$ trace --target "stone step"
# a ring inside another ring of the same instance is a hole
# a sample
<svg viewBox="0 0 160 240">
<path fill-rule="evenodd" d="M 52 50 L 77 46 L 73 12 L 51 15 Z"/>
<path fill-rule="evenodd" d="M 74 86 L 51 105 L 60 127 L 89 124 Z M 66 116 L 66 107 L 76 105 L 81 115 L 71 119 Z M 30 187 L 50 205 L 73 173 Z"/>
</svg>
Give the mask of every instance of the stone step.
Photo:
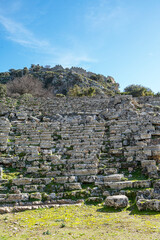
<svg viewBox="0 0 160 240">
<path fill-rule="evenodd" d="M 80 163 L 85 164 L 83 163 L 89 164 L 93 164 L 98 163 L 98 159 L 96 158 L 85 158 L 87 159 L 83 158 L 69 158 L 71 159 L 67 159 L 66 162 L 69 164 L 82 164 Z"/>
<path fill-rule="evenodd" d="M 96 175 L 98 171 L 97 168 L 95 169 L 80 169 L 76 170 L 78 169 L 73 170 L 74 174 L 72 175 L 79 176 L 83 176 L 83 175 L 87 176 L 92 175 Z"/>
<path fill-rule="evenodd" d="M 104 174 L 107 175 L 114 174 L 118 173 L 118 172 L 117 168 L 105 168 L 104 170 Z"/>
<path fill-rule="evenodd" d="M 93 169 L 97 168 L 98 164 L 73 164 L 74 169 Z"/>
<path fill-rule="evenodd" d="M 82 188 L 80 183 L 65 183 L 64 185 L 64 189 L 67 191 L 77 190 L 81 190 Z"/>
<path fill-rule="evenodd" d="M 153 133 L 151 133 L 151 136 L 155 137 L 153 136 L 160 137 L 160 131 L 156 131 Z"/>
<path fill-rule="evenodd" d="M 105 169 L 112 168 L 120 168 L 121 167 L 121 163 L 120 162 L 114 163 L 116 162 L 111 163 L 113 162 L 110 162 L 102 164 L 100 162 L 99 167 L 101 166 L 105 166 Z"/>
<path fill-rule="evenodd" d="M 104 176 L 103 180 L 105 182 L 103 183 L 108 182 L 116 182 L 120 181 L 124 178 L 124 174 L 110 174 L 112 175 Z"/>
<path fill-rule="evenodd" d="M 33 185 L 39 185 L 43 184 L 46 185 L 50 183 L 52 181 L 51 178 L 35 178 L 31 177 L 33 178 L 22 178 L 14 179 L 12 180 L 12 184 L 18 186 Z"/>
<path fill-rule="evenodd" d="M 45 186 L 46 185 L 42 185 L 41 184 L 37 185 L 25 185 L 23 189 L 23 192 L 26 193 L 34 192 L 39 191 L 40 192 L 44 192 Z"/>
<path fill-rule="evenodd" d="M 144 180 L 140 181 L 127 181 L 111 182 L 106 182 L 105 181 L 104 186 L 108 187 L 112 189 L 117 189 L 117 190 L 121 189 L 130 188 L 149 188 L 151 185 L 151 181 L 149 180 Z"/>
</svg>

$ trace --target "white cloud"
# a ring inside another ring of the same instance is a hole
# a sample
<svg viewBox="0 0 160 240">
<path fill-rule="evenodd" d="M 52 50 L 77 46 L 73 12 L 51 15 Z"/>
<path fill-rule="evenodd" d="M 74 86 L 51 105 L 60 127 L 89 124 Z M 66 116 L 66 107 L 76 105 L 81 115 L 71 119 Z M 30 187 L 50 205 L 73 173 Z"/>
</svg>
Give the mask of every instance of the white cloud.
<svg viewBox="0 0 160 240">
<path fill-rule="evenodd" d="M 86 51 L 82 51 L 77 49 L 83 49 L 82 45 L 81 48 L 78 41 L 75 48 L 75 46 L 69 49 L 65 49 L 62 47 L 56 46 L 52 46 L 52 44 L 48 41 L 42 39 L 42 40 L 36 37 L 31 31 L 24 27 L 21 23 L 11 20 L 11 19 L 0 14 L 0 24 L 4 27 L 6 34 L 6 38 L 22 46 L 30 49 L 34 49 L 38 53 L 39 59 L 45 59 L 46 63 L 43 64 L 47 65 L 45 64 L 50 64 L 50 66 L 53 62 L 56 64 L 61 64 L 66 67 L 74 66 L 78 66 L 79 64 L 83 64 L 93 62 L 94 60 L 89 57 Z"/>
<path fill-rule="evenodd" d="M 83 53 L 81 54 L 77 52 L 77 53 L 72 51 L 68 51 L 70 52 L 62 53 L 64 54 L 60 53 L 57 56 L 57 62 L 58 62 L 64 66 L 65 67 L 77 66 L 81 63 L 89 63 L 97 61 L 93 59 L 92 59 L 85 54 Z"/>
<path fill-rule="evenodd" d="M 86 17 L 86 21 L 88 25 L 89 29 L 96 31 L 101 31 L 118 30 L 120 26 L 121 27 L 127 23 L 128 19 L 128 15 L 124 6 L 122 6 L 121 1 L 100 0 L 96 2 L 96 5 L 94 5 L 90 6 L 87 10 Z"/>
<path fill-rule="evenodd" d="M 33 33 L 26 29 L 23 25 L 12 20 L 1 15 L 0 16 L 0 23 L 5 29 L 7 34 L 7 38 L 23 46 L 33 48 L 37 48 L 46 47 L 48 46 L 48 42 L 44 40 L 40 40 L 35 37 Z"/>
</svg>

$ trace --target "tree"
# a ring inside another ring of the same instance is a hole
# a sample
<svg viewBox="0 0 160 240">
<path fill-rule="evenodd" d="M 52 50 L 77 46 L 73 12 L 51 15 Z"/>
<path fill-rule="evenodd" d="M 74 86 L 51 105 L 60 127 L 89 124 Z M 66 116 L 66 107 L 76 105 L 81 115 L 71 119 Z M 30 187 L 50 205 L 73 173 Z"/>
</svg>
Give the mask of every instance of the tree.
<svg viewBox="0 0 160 240">
<path fill-rule="evenodd" d="M 34 76 L 29 75 L 25 75 L 22 77 L 16 78 L 13 80 L 8 82 L 7 85 L 7 91 L 9 95 L 17 94 L 17 93 L 21 95 L 26 94 L 33 94 L 31 95 L 39 97 L 42 96 L 48 96 L 49 92 L 48 90 L 43 88 L 43 84 L 39 79 L 32 77 Z"/>
<path fill-rule="evenodd" d="M 133 97 L 148 96 L 152 96 L 154 95 L 153 91 L 149 88 L 143 87 L 145 86 L 137 85 L 132 84 L 132 85 L 127 86 L 124 90 L 125 94 L 132 95 Z"/>
<path fill-rule="evenodd" d="M 155 95 L 155 96 L 160 97 L 160 92 L 157 92 Z"/>
</svg>

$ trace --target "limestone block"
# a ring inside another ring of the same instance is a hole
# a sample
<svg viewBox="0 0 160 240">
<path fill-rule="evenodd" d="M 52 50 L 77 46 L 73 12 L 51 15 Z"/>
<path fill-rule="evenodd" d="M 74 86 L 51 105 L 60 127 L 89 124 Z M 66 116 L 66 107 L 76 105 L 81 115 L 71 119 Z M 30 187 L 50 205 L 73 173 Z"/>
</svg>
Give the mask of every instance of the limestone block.
<svg viewBox="0 0 160 240">
<path fill-rule="evenodd" d="M 154 160 L 142 160 L 141 163 L 142 168 L 144 168 L 150 165 L 152 165 L 156 166 L 156 161 Z"/>
<path fill-rule="evenodd" d="M 29 194 L 25 193 L 20 193 L 22 194 L 9 194 L 6 199 L 6 202 L 15 202 L 24 201 L 28 201 L 29 197 Z"/>
<path fill-rule="evenodd" d="M 98 197 L 90 197 L 85 201 L 88 203 L 101 203 L 103 200 L 103 198 L 101 197 L 96 196 Z"/>
<path fill-rule="evenodd" d="M 104 191 L 103 194 L 104 198 L 105 197 L 111 196 L 110 195 L 109 191 Z"/>
<path fill-rule="evenodd" d="M 0 179 L 2 179 L 3 175 L 3 170 L 1 166 L 0 168 Z"/>
<path fill-rule="evenodd" d="M 149 210 L 156 211 L 160 211 L 160 200 L 156 199 L 149 199 L 151 200 L 147 199 L 139 199 L 136 204 L 138 208 L 139 211 Z"/>
<path fill-rule="evenodd" d="M 151 150 L 147 149 L 146 149 L 143 151 L 145 155 L 150 156 L 152 155 Z"/>
<path fill-rule="evenodd" d="M 55 183 L 64 183 L 68 182 L 68 178 L 69 177 L 65 176 L 60 177 L 62 176 L 59 177 L 55 177 L 54 180 Z"/>
<path fill-rule="evenodd" d="M 74 164 L 74 168 L 77 169 L 95 169 L 96 168 L 98 164 Z"/>
<path fill-rule="evenodd" d="M 0 151 L 2 151 L 2 152 L 6 150 L 7 149 L 7 145 L 2 145 L 4 146 L 0 146 Z"/>
<path fill-rule="evenodd" d="M 105 175 L 116 174 L 117 173 L 117 169 L 115 168 L 106 168 L 105 170 L 104 168 L 104 173 Z"/>
<path fill-rule="evenodd" d="M 41 141 L 40 143 L 40 147 L 45 149 L 49 149 L 53 146 L 52 145 L 51 141 Z"/>
<path fill-rule="evenodd" d="M 64 159 L 62 160 L 52 160 L 51 163 L 53 165 L 59 165 L 66 164 L 67 161 Z"/>
<path fill-rule="evenodd" d="M 95 183 L 95 182 L 97 178 L 98 177 L 94 175 L 92 176 L 78 176 L 78 180 L 82 183 Z"/>
<path fill-rule="evenodd" d="M 154 150 L 153 152 L 152 150 L 152 155 L 155 156 L 160 157 L 160 151 L 158 151 Z"/>
<path fill-rule="evenodd" d="M 45 174 L 47 175 L 45 176 L 50 177 L 55 177 L 61 175 L 61 171 L 51 171 Z"/>
<path fill-rule="evenodd" d="M 39 200 L 43 199 L 42 198 L 42 196 L 40 192 L 34 192 L 36 193 L 31 193 L 30 195 L 30 199 Z"/>
<path fill-rule="evenodd" d="M 109 150 L 110 154 L 115 155 L 121 155 L 122 153 L 122 149 L 111 149 Z"/>
<path fill-rule="evenodd" d="M 54 193 L 52 193 L 48 196 L 52 199 L 56 199 L 56 194 Z"/>
<path fill-rule="evenodd" d="M 32 180 L 32 178 L 21 178 L 17 179 L 13 179 L 12 182 L 13 184 L 18 186 L 23 185 L 27 185 L 31 184 Z"/>
<path fill-rule="evenodd" d="M 50 171 L 51 169 L 51 167 L 50 166 L 42 165 L 40 168 L 40 170 L 45 171 Z"/>
<path fill-rule="evenodd" d="M 124 208 L 128 206 L 128 200 L 127 196 L 123 195 L 116 195 L 114 196 L 108 196 L 105 201 L 105 205 L 109 207 L 120 208 Z"/>
<path fill-rule="evenodd" d="M 52 150 L 48 149 L 42 149 L 42 153 L 45 155 L 52 155 Z"/>
<path fill-rule="evenodd" d="M 68 182 L 72 183 L 77 181 L 77 177 L 75 176 L 69 176 L 68 178 Z"/>
<path fill-rule="evenodd" d="M 110 174 L 112 175 L 104 176 L 104 182 L 115 182 L 123 180 L 121 179 L 124 178 L 124 174 Z"/>
<path fill-rule="evenodd" d="M 118 189 L 132 188 L 133 186 L 133 182 L 131 181 L 122 181 L 120 182 L 106 182 L 103 184 L 107 187 L 111 187 L 109 188 L 114 189 L 120 190 Z"/>
<path fill-rule="evenodd" d="M 61 159 L 61 155 L 60 155 L 55 154 L 51 156 L 51 159 L 54 160 L 60 160 Z"/>
<path fill-rule="evenodd" d="M 155 172 L 153 173 L 157 173 L 157 166 L 155 165 L 149 165 L 145 168 L 147 168 L 147 172 L 150 173 Z"/>
<path fill-rule="evenodd" d="M 77 169 L 79 170 L 75 169 L 74 171 L 74 175 L 78 176 L 85 175 L 96 175 L 98 171 L 97 169 Z"/>
<path fill-rule="evenodd" d="M 28 185 L 24 186 L 24 192 L 33 192 L 37 191 L 37 187 L 39 186 L 36 185 Z"/>
<path fill-rule="evenodd" d="M 151 134 L 141 134 L 140 137 L 142 139 L 150 139 L 151 138 Z"/>
<path fill-rule="evenodd" d="M 11 212 L 11 209 L 8 207 L 0 207 L 0 214 L 9 213 Z"/>
<path fill-rule="evenodd" d="M 0 202 L 5 202 L 5 197 L 6 199 L 7 194 L 0 194 Z"/>
<path fill-rule="evenodd" d="M 28 167 L 27 169 L 27 173 L 36 173 L 41 169 L 38 167 Z"/>
<path fill-rule="evenodd" d="M 74 190 L 81 190 L 82 188 L 80 183 L 66 183 L 64 186 L 65 190 L 71 191 Z"/>
<path fill-rule="evenodd" d="M 24 112 L 17 112 L 16 115 L 18 120 L 26 120 L 27 118 L 27 114 Z"/>
<path fill-rule="evenodd" d="M 133 188 L 150 188 L 151 184 L 151 181 L 147 180 L 143 180 L 141 181 L 137 181 L 133 182 Z"/>
</svg>

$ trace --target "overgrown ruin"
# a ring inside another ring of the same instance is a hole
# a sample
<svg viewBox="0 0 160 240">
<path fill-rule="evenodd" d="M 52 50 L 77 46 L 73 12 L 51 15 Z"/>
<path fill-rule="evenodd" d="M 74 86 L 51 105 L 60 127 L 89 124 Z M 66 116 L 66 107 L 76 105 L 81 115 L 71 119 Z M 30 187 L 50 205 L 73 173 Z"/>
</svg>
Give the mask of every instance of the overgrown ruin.
<svg viewBox="0 0 160 240">
<path fill-rule="evenodd" d="M 148 209 L 153 210 L 160 211 L 160 97 L 151 97 L 133 98 L 130 96 L 117 95 L 113 97 L 104 96 L 89 98 L 56 98 L 50 99 L 36 98 L 7 98 L 1 99 L 0 106 L 0 179 L 0 212 L 18 211 L 28 209 L 33 209 L 44 206 L 49 207 L 55 204 L 87 202 L 103 202 L 107 196 L 123 194 L 130 199 L 135 200 L 139 210 L 144 210 Z"/>
</svg>

